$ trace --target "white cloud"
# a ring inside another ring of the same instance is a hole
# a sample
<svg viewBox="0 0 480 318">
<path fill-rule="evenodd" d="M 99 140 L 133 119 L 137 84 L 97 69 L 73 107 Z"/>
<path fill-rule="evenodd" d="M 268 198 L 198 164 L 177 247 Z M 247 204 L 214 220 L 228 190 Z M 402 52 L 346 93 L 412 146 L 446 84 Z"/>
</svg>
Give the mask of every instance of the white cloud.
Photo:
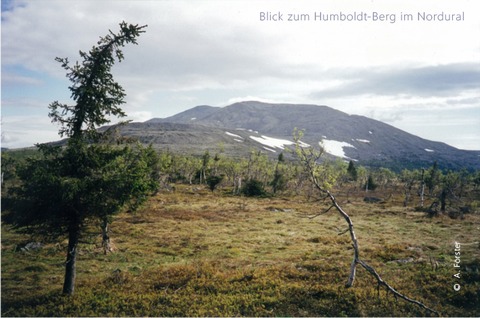
<svg viewBox="0 0 480 318">
<path fill-rule="evenodd" d="M 254 96 L 248 95 L 246 96 L 240 97 L 236 97 L 230 98 L 225 102 L 218 106 L 221 106 L 228 105 L 232 104 L 245 101 L 257 101 L 267 103 L 279 103 L 283 101 L 284 100 L 270 99 Z"/>
<path fill-rule="evenodd" d="M 132 112 L 128 113 L 128 119 L 130 119 L 135 122 L 143 122 L 148 120 L 152 118 L 152 116 L 151 112 L 145 111 L 139 111 L 135 112 Z"/>
<path fill-rule="evenodd" d="M 42 81 L 38 79 L 32 77 L 15 74 L 6 73 L 2 73 L 2 85 L 35 85 L 37 86 L 42 84 Z"/>
<path fill-rule="evenodd" d="M 25 147 L 31 147 L 38 143 L 42 143 L 60 140 L 60 138 L 56 130 L 52 129 L 52 125 L 49 118 L 46 116 L 33 116 L 25 115 L 23 116 L 14 116 L 2 117 L 2 135 L 1 139 L 2 147 L 10 148 Z"/>
<path fill-rule="evenodd" d="M 68 96 L 68 82 L 61 82 L 65 87 L 57 87 L 66 74 L 54 57 L 68 57 L 73 62 L 79 59 L 78 50 L 88 51 L 109 29 L 116 31 L 121 21 L 148 25 L 147 32 L 139 37 L 139 45 L 124 48 L 125 60 L 113 68 L 115 78 L 124 88 L 127 94 L 124 110 L 133 118 L 140 120 L 147 116 L 164 117 L 200 104 L 221 106 L 243 100 L 318 104 L 331 106 L 351 114 L 365 115 L 386 121 L 404 130 L 409 109 L 425 123 L 433 122 L 438 110 L 455 109 L 457 117 L 473 115 L 468 109 L 478 109 L 478 95 L 480 48 L 478 41 L 480 26 L 480 4 L 474 1 L 369 1 L 305 1 L 300 3 L 288 1 L 197 1 L 193 7 L 190 1 L 103 0 L 65 1 L 32 0 L 13 3 L 22 4 L 2 13 L 2 70 L 8 66 L 8 73 L 2 75 L 2 88 L 9 84 L 9 90 L 2 90 L 2 110 L 4 117 L 21 115 L 23 91 L 33 92 L 28 86 L 42 87 L 42 100 L 54 101 Z M 319 11 L 331 13 L 362 11 L 396 14 L 396 23 L 366 22 L 326 22 L 312 21 L 314 13 Z M 400 13 L 410 13 L 424 10 L 431 12 L 465 12 L 465 21 L 454 23 L 427 23 L 416 21 L 400 21 Z M 310 21 L 287 22 L 260 21 L 259 12 L 278 12 L 310 14 Z M 458 136 L 453 145 L 458 146 L 463 134 L 472 134 L 473 128 L 469 126 L 450 131 L 451 136 Z M 431 136 L 437 140 L 445 138 L 430 125 Z M 438 118 L 446 127 L 450 117 Z M 34 142 L 36 134 L 22 137 Z M 58 96 L 61 88 L 67 93 Z M 50 125 L 50 132 L 56 128 Z"/>
</svg>

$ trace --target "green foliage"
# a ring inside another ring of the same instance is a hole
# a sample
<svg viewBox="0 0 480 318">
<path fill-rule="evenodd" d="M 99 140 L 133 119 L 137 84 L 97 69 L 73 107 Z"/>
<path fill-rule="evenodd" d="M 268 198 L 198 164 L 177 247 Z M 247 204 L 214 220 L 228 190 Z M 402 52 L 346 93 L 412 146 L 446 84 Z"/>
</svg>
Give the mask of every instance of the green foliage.
<svg viewBox="0 0 480 318">
<path fill-rule="evenodd" d="M 287 184 L 287 181 L 283 171 L 285 170 L 284 166 L 286 165 L 284 163 L 285 161 L 283 153 L 280 153 L 277 159 L 277 164 L 276 162 L 275 169 L 273 179 L 270 183 L 272 187 L 273 194 L 275 194 L 279 191 L 284 190 Z"/>
<path fill-rule="evenodd" d="M 374 175 L 377 185 L 383 187 L 394 184 L 396 180 L 396 174 L 391 170 L 390 169 L 382 167 L 374 171 Z"/>
<path fill-rule="evenodd" d="M 59 135 L 69 137 L 66 147 L 39 145 L 40 158 L 30 158 L 18 172 L 21 184 L 14 189 L 15 195 L 8 220 L 18 228 L 51 239 L 57 239 L 64 236 L 68 237 L 67 259 L 65 263 L 65 280 L 63 293 L 73 295 L 75 281 L 77 246 L 87 223 L 101 220 L 105 224 L 112 215 L 128 205 L 133 210 L 156 188 L 156 172 L 157 160 L 155 152 L 151 148 L 145 149 L 139 146 L 135 149 L 128 146 L 122 148 L 108 143 L 113 134 L 111 129 L 104 133 L 97 132 L 96 127 L 109 122 L 109 116 L 124 117 L 125 113 L 120 108 L 125 94 L 121 86 L 114 81 L 110 71 L 116 59 L 120 62 L 123 58 L 122 47 L 128 43 L 136 44 L 136 38 L 144 32 L 142 27 L 121 22 L 119 34 L 110 33 L 98 41 L 98 46 L 92 48 L 89 53 L 79 51 L 83 61 L 71 67 L 67 58 L 56 58 L 67 72 L 67 76 L 73 84 L 68 88 L 76 105 L 70 106 L 56 101 L 51 104 L 49 117 L 61 126 Z"/>
<path fill-rule="evenodd" d="M 16 160 L 8 153 L 2 152 L 1 155 L 1 174 L 2 172 L 1 179 L 2 183 L 3 183 L 10 180 L 15 178 L 16 174 Z"/>
<path fill-rule="evenodd" d="M 413 186 L 412 185 L 421 181 L 421 173 L 417 170 L 409 170 L 406 169 L 402 170 L 399 176 L 400 181 L 404 183 L 409 186 Z"/>
<path fill-rule="evenodd" d="M 207 177 L 207 183 L 209 187 L 209 189 L 213 192 L 217 186 L 223 179 L 223 177 L 221 176 L 211 176 Z"/>
<path fill-rule="evenodd" d="M 53 239 L 63 236 L 68 232 L 70 223 L 75 218 L 81 226 L 87 220 L 106 217 L 121 210 L 125 205 L 134 208 L 146 200 L 146 195 L 153 192 L 156 187 L 156 172 L 150 168 L 155 165 L 156 155 L 152 148 L 144 148 L 139 145 L 134 149 L 130 147 L 116 148 L 101 144 L 89 145 L 82 143 L 76 143 L 66 148 L 43 146 L 39 148 L 42 157 L 28 160 L 24 166 L 20 167 L 18 173 L 22 184 L 15 189 L 15 203 L 9 219 L 18 228 L 26 228 L 34 233 Z"/>
<path fill-rule="evenodd" d="M 242 188 L 241 191 L 242 194 L 248 197 L 257 197 L 266 195 L 266 190 L 265 192 L 264 186 L 261 182 L 255 179 L 251 179 L 246 182 L 245 183 Z"/>
<path fill-rule="evenodd" d="M 472 175 L 473 182 L 476 188 L 479 187 L 480 187 L 480 170 L 477 170 L 473 176 Z"/>
<path fill-rule="evenodd" d="M 211 159 L 209 151 L 207 150 L 202 157 L 202 166 L 200 171 L 199 172 L 199 177 L 200 183 L 206 183 L 207 175 L 207 171 L 209 168 L 210 163 L 210 159 Z"/>
<path fill-rule="evenodd" d="M 98 47 L 93 47 L 89 54 L 79 51 L 84 62 L 69 66 L 68 59 L 57 59 L 67 71 L 67 76 L 73 84 L 69 88 L 76 105 L 70 106 L 56 102 L 50 105 L 52 121 L 61 124 L 59 135 L 71 137 L 66 147 L 43 145 L 39 145 L 40 158 L 30 158 L 18 173 L 22 184 L 15 189 L 16 199 L 12 221 L 18 227 L 26 227 L 36 233 L 53 238 L 61 236 L 70 231 L 72 227 L 81 228 L 86 220 L 96 217 L 103 218 L 118 211 L 126 204 L 136 205 L 145 199 L 145 194 L 152 191 L 154 187 L 154 172 L 150 171 L 156 160 L 153 149 L 142 149 L 139 145 L 135 151 L 129 147 L 117 148 L 107 143 L 90 144 L 90 137 L 98 141 L 108 133 L 101 134 L 96 131 L 96 126 L 107 123 L 110 115 L 125 116 L 119 107 L 123 102 L 124 94 L 122 88 L 113 79 L 110 70 L 115 61 L 113 53 L 120 62 L 123 58 L 121 47 L 128 43 L 136 43 L 136 37 L 143 33 L 143 28 L 121 22 L 118 36 L 112 32 L 99 40 Z M 88 134 L 83 135 L 84 125 Z"/>
<path fill-rule="evenodd" d="M 111 68 L 115 62 L 115 58 L 120 62 L 124 58 L 121 48 L 129 43 L 137 44 L 137 37 L 142 33 L 145 26 L 132 25 L 122 21 L 120 25 L 120 31 L 117 35 L 111 31 L 105 37 L 101 37 L 97 44 L 87 53 L 80 50 L 80 55 L 83 61 L 70 67 L 68 58 L 55 58 L 67 72 L 67 76 L 73 84 L 68 88 L 71 92 L 71 97 L 76 103 L 75 107 L 60 103 L 56 101 L 48 106 L 51 110 L 49 117 L 55 122 L 61 125 L 59 132 L 60 136 L 75 137 L 80 136 L 85 125 L 89 137 L 96 137 L 96 127 L 109 122 L 108 116 L 127 116 L 119 106 L 123 104 L 125 95 L 123 88 L 112 79 Z"/>
<path fill-rule="evenodd" d="M 272 187 L 273 193 L 276 194 L 277 192 L 282 190 L 285 189 L 287 182 L 287 181 L 284 175 L 277 169 L 276 169 L 274 174 L 274 178 L 270 184 Z"/>
<path fill-rule="evenodd" d="M 365 184 L 365 189 L 373 191 L 376 190 L 376 189 L 378 186 L 374 179 L 373 179 L 372 175 L 369 175 Z"/>
<path fill-rule="evenodd" d="M 347 170 L 348 174 L 349 174 L 351 179 L 354 181 L 356 181 L 358 177 L 358 173 L 353 161 L 351 160 L 350 159 L 349 164 Z"/>
<path fill-rule="evenodd" d="M 260 151 L 256 151 L 252 150 L 248 159 L 246 175 L 245 178 L 248 179 L 254 179 L 264 182 L 262 183 L 267 183 L 271 178 L 273 171 L 274 164 L 269 161 L 268 156 Z"/>
<path fill-rule="evenodd" d="M 336 183 L 343 172 L 342 164 L 326 160 L 321 163 L 321 159 L 324 153 L 324 147 L 317 148 L 306 145 L 300 141 L 303 136 L 303 131 L 294 130 L 295 151 L 298 158 L 302 164 L 302 168 L 305 169 L 305 173 L 313 184 L 320 187 L 325 190 L 330 190 Z"/>
<path fill-rule="evenodd" d="M 313 271 L 305 273 L 301 270 L 280 266 L 271 266 L 256 269 L 250 272 L 220 268 L 213 263 L 202 262 L 198 264 L 174 265 L 150 270 L 139 275 L 121 272 L 114 272 L 107 278 L 90 287 L 88 291 L 79 293 L 71 299 L 50 295 L 16 304 L 9 301 L 3 305 L 5 314 L 15 316 L 162 316 L 170 317 L 175 316 L 299 316 L 309 315 L 318 316 L 330 316 L 359 315 L 353 291 L 347 290 L 342 291 L 316 282 L 321 276 Z"/>
<path fill-rule="evenodd" d="M 426 172 L 425 179 L 425 185 L 426 185 L 428 189 L 430 194 L 433 194 L 434 191 L 438 184 L 439 184 L 441 176 L 441 171 L 439 170 L 437 162 L 435 161 L 431 168 Z"/>
<path fill-rule="evenodd" d="M 474 200 L 466 205 L 467 213 L 476 213 L 480 212 L 479 207 L 480 209 L 480 201 L 478 200 Z"/>
<path fill-rule="evenodd" d="M 336 184 L 342 172 L 342 167 L 339 162 L 326 160 L 322 163 L 315 166 L 315 175 L 317 179 L 321 184 L 322 188 L 329 190 L 333 188 Z"/>
</svg>

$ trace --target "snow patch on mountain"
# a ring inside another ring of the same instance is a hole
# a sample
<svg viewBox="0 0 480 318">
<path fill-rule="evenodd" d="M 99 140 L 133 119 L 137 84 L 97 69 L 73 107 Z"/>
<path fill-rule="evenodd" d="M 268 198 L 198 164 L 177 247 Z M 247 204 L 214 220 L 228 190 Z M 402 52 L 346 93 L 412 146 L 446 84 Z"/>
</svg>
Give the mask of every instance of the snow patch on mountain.
<svg viewBox="0 0 480 318">
<path fill-rule="evenodd" d="M 356 141 L 364 143 L 370 143 L 370 140 L 364 139 L 355 139 Z"/>
<path fill-rule="evenodd" d="M 287 146 L 295 144 L 294 143 L 294 142 L 287 140 L 274 138 L 262 135 L 261 137 L 251 136 L 249 137 L 252 139 L 268 147 L 284 149 L 286 145 Z"/>
<path fill-rule="evenodd" d="M 229 136 L 233 137 L 235 138 L 242 139 L 244 138 L 240 136 L 229 132 L 227 131 L 228 132 L 224 132 Z"/>
<path fill-rule="evenodd" d="M 312 147 L 310 145 L 304 142 L 300 141 L 299 142 L 299 146 L 303 148 Z"/>
<path fill-rule="evenodd" d="M 346 142 L 342 142 L 340 141 L 323 139 L 323 140 L 318 143 L 323 147 L 326 152 L 332 155 L 346 159 L 352 159 L 348 157 L 347 157 L 344 151 L 344 147 L 348 147 L 355 148 L 354 146 Z"/>
<path fill-rule="evenodd" d="M 276 150 L 263 146 L 265 147 L 262 148 L 268 151 L 276 153 Z"/>
</svg>

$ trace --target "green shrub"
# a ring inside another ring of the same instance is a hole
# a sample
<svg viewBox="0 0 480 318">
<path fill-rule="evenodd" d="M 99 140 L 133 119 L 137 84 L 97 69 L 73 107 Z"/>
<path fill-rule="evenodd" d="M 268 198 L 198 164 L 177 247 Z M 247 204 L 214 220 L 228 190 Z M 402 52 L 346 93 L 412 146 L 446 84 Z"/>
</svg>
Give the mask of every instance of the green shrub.
<svg viewBox="0 0 480 318">
<path fill-rule="evenodd" d="M 242 188 L 241 193 L 248 197 L 255 197 L 262 196 L 266 195 L 266 192 L 262 183 L 259 181 L 255 179 L 251 179 L 246 182 Z"/>
<path fill-rule="evenodd" d="M 213 192 L 219 183 L 222 181 L 223 177 L 224 176 L 211 176 L 207 177 L 206 181 L 208 185 L 210 190 Z"/>
</svg>

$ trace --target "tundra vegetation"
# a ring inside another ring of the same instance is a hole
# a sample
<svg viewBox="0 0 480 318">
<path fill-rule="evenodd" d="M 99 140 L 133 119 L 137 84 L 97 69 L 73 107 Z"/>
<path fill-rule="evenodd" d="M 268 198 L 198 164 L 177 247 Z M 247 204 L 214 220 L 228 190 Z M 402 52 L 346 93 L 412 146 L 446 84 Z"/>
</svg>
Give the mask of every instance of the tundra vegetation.
<svg viewBox="0 0 480 318">
<path fill-rule="evenodd" d="M 59 59 L 73 84 L 70 88 L 75 106 L 55 102 L 50 105 L 50 118 L 61 125 L 60 134 L 70 138 L 64 146 L 40 145 L 38 149 L 2 152 L 2 316 L 419 316 L 440 314 L 450 316 L 480 316 L 479 225 L 480 171 L 441 171 L 435 163 L 422 170 L 395 172 L 388 169 L 370 169 L 351 162 L 321 160 L 320 156 L 308 156 L 310 150 L 298 147 L 298 160 L 286 160 L 283 155 L 272 161 L 263 152 L 253 151 L 244 158 L 229 158 L 213 147 L 201 157 L 157 151 L 137 144 L 124 144 L 113 128 L 100 134 L 97 127 L 108 122 L 108 115 L 122 116 L 123 90 L 113 79 L 109 71 L 114 61 L 123 59 L 123 44 L 134 43 L 144 27 L 121 23 L 118 35 L 111 32 L 88 53 L 80 52 L 83 62 L 70 67 L 67 59 Z M 365 275 L 355 274 L 357 264 L 365 269 Z M 336 208 L 339 213 L 326 213 Z"/>
<path fill-rule="evenodd" d="M 65 264 L 64 252 L 68 246 L 68 239 L 52 242 L 17 231 L 7 222 L 12 213 L 9 208 L 16 196 L 8 191 L 21 182 L 17 173 L 28 160 L 21 150 L 2 153 L 3 188 L 2 257 L 2 316 L 232 316 L 236 315 L 251 316 L 425 316 L 434 313 L 397 298 L 378 285 L 377 279 L 364 271 L 359 271 L 351 288 L 344 287 L 351 273 L 353 249 L 347 226 L 341 215 L 331 212 L 323 214 L 332 204 L 313 188 L 304 165 L 294 161 L 268 160 L 266 156 L 255 152 L 243 159 L 223 157 L 218 161 L 163 152 L 156 163 L 159 189 L 134 212 L 127 208 L 112 216 L 110 230 L 113 252 L 105 254 L 97 223 L 87 223 L 78 249 L 77 286 L 74 296 L 63 297 L 61 279 Z M 397 173 L 354 165 L 357 172 L 357 181 L 351 175 L 351 164 L 340 161 L 318 163 L 318 174 L 352 220 L 360 247 L 361 258 L 379 273 L 397 291 L 447 316 L 478 316 L 480 312 L 478 300 L 480 293 L 479 212 L 480 172 L 442 171 L 433 166 L 425 167 L 425 176 L 435 175 L 435 181 L 426 187 L 423 202 L 420 196 L 423 182 L 421 170 Z M 460 278 L 455 278 L 455 241 L 461 244 Z M 365 184 L 370 175 L 377 184 L 377 189 L 366 192 Z M 212 192 L 207 180 L 215 175 L 222 176 Z M 284 179 L 283 187 L 274 189 L 274 181 L 280 173 Z M 27 248 L 31 242 L 38 242 L 39 248 Z M 452 289 L 456 283 L 461 285 L 459 292 Z M 441 200 L 445 200 L 445 212 L 441 208 Z M 376 201 L 363 200 L 367 197 L 380 199 Z M 406 202 L 406 187 L 410 194 Z"/>
</svg>

